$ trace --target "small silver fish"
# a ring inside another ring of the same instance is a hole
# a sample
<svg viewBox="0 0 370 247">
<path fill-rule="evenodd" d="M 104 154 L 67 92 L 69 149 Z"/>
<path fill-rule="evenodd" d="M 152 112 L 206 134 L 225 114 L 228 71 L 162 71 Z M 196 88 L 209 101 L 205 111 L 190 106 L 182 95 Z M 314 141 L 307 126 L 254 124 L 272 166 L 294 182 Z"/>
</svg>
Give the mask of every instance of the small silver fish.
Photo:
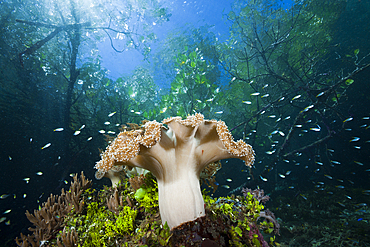
<svg viewBox="0 0 370 247">
<path fill-rule="evenodd" d="M 110 123 L 111 122 L 107 121 L 103 123 L 106 125 L 110 125 Z"/>
<path fill-rule="evenodd" d="M 75 131 L 73 135 L 76 136 L 80 134 L 81 132 L 82 131 L 78 130 L 76 131 Z"/>
<path fill-rule="evenodd" d="M 359 165 L 363 166 L 363 163 L 362 163 L 358 161 L 355 161 L 353 162 Z"/>
<path fill-rule="evenodd" d="M 354 137 L 348 142 L 355 142 L 360 140 L 360 137 Z"/>
<path fill-rule="evenodd" d="M 50 143 L 48 143 L 41 148 L 41 149 L 45 149 L 51 146 L 53 144 Z"/>
<path fill-rule="evenodd" d="M 57 128 L 53 130 L 56 132 L 60 132 L 64 130 L 64 128 Z"/>
<path fill-rule="evenodd" d="M 301 95 L 297 95 L 293 97 L 292 100 L 295 100 L 301 97 Z"/>
<path fill-rule="evenodd" d="M 342 122 L 347 122 L 353 120 L 353 119 L 354 118 L 350 117 L 346 119 Z"/>
<path fill-rule="evenodd" d="M 258 92 L 254 93 L 252 93 L 251 96 L 257 96 L 261 94 Z"/>
<path fill-rule="evenodd" d="M 117 113 L 115 112 L 113 112 L 109 114 L 108 117 L 111 117 L 115 114 Z"/>
<path fill-rule="evenodd" d="M 267 182 L 267 178 L 265 178 L 260 175 L 261 180 L 265 182 Z"/>
<path fill-rule="evenodd" d="M 339 205 L 343 207 L 345 207 L 345 205 L 343 203 L 339 202 L 338 203 Z"/>
<path fill-rule="evenodd" d="M 302 112 L 306 112 L 310 109 L 314 107 L 314 105 L 309 105 L 311 106 L 308 106 L 302 110 Z"/>
<path fill-rule="evenodd" d="M 4 194 L 0 196 L 0 199 L 5 199 L 11 195 L 9 194 Z"/>
<path fill-rule="evenodd" d="M 86 140 L 89 141 L 93 139 L 93 137 L 90 137 Z"/>
<path fill-rule="evenodd" d="M 326 92 L 324 91 L 316 95 L 316 97 L 320 97 L 321 96 Z"/>
<path fill-rule="evenodd" d="M 278 133 L 278 130 L 276 130 L 272 132 L 271 131 L 270 135 L 274 135 L 274 134 Z"/>
<path fill-rule="evenodd" d="M 43 172 L 40 171 L 35 174 L 39 176 L 43 175 Z"/>
<path fill-rule="evenodd" d="M 99 130 L 99 133 L 104 134 L 105 132 L 105 130 Z"/>
<path fill-rule="evenodd" d="M 299 195 L 305 200 L 307 200 L 307 198 L 302 194 Z"/>
<path fill-rule="evenodd" d="M 219 111 L 214 113 L 218 114 L 222 114 L 224 112 L 222 111 Z"/>
<path fill-rule="evenodd" d="M 5 211 L 4 210 L 3 214 L 7 214 L 11 212 L 13 210 L 9 209 Z"/>
</svg>

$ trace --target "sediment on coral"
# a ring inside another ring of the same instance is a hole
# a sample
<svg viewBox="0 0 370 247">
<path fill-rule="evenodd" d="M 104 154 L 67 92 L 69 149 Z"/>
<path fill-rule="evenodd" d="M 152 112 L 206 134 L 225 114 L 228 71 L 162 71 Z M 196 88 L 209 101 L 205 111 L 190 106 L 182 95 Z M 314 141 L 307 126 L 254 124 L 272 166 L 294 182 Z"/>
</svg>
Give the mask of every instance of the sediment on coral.
<svg viewBox="0 0 370 247">
<path fill-rule="evenodd" d="M 22 247 L 33 246 L 40 246 L 52 239 L 55 239 L 60 230 L 64 228 L 64 218 L 73 210 L 76 212 L 81 212 L 85 203 L 81 195 L 85 190 L 91 186 L 91 180 L 86 179 L 82 171 L 79 180 L 76 175 L 75 175 L 68 191 L 64 191 L 63 188 L 60 196 L 51 194 L 47 201 L 42 204 L 40 210 L 34 210 L 33 215 L 26 210 L 26 215 L 28 219 L 34 226 L 27 229 L 33 233 L 24 236 L 21 232 L 20 238 L 15 239 L 17 245 Z M 70 237 L 66 232 L 68 239 L 72 241 L 74 238 Z"/>
</svg>

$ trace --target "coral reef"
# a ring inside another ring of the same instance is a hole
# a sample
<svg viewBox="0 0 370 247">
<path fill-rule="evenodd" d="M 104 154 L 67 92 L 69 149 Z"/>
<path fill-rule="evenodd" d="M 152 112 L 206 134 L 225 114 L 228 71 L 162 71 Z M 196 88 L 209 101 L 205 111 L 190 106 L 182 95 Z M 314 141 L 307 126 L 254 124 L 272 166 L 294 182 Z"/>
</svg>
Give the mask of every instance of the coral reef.
<svg viewBox="0 0 370 247">
<path fill-rule="evenodd" d="M 197 113 L 186 118 L 176 117 L 165 119 L 160 123 L 154 120 L 145 122 L 144 128 L 121 132 L 111 143 L 101 155 L 101 160 L 96 163 L 95 167 L 97 171 L 95 175 L 98 180 L 105 176 L 111 179 L 113 185 L 116 186 L 122 179 L 120 167 L 139 167 L 150 171 L 156 178 L 158 183 L 160 216 L 163 222 L 167 222 L 171 229 L 183 223 L 205 215 L 204 203 L 201 192 L 199 179 L 204 168 L 211 163 L 228 158 L 238 158 L 244 160 L 246 166 L 252 166 L 254 161 L 254 152 L 251 146 L 247 144 L 242 140 L 235 141 L 224 121 L 205 120 L 203 114 Z M 205 172 L 215 173 L 218 168 L 217 163 Z M 214 184 L 214 181 L 207 179 L 210 185 Z"/>
<path fill-rule="evenodd" d="M 139 175 L 142 182 L 140 187 L 135 189 L 130 186 L 129 179 L 125 179 L 115 187 L 106 187 L 98 192 L 87 187 L 91 183 L 83 177 L 84 183 L 75 177 L 71 189 L 60 196 L 51 196 L 39 211 L 35 211 L 34 217 L 43 221 L 46 217 L 40 218 L 45 210 L 53 212 L 52 217 L 59 220 L 57 224 L 53 223 L 52 228 L 30 217 L 37 230 L 32 232 L 33 234 L 26 237 L 22 234 L 20 239 L 15 240 L 19 246 L 65 246 L 69 247 L 76 246 L 90 247 L 121 246 L 197 246 L 275 246 L 274 237 L 270 238 L 268 242 L 263 239 L 262 232 L 270 233 L 274 230 L 272 225 L 257 222 L 264 207 L 250 192 L 245 196 L 237 196 L 214 198 L 204 194 L 205 210 L 206 214 L 193 221 L 189 221 L 171 229 L 166 223 L 162 224 L 159 213 L 157 180 L 150 172 L 145 175 Z M 65 203 L 67 193 L 73 196 L 67 198 L 74 198 L 74 202 L 81 202 L 77 207 L 71 201 Z M 60 208 L 63 204 L 64 210 L 53 210 L 49 208 Z M 53 230 L 47 232 L 48 227 Z"/>
<path fill-rule="evenodd" d="M 274 226 L 273 227 L 273 229 L 274 233 L 279 235 L 280 224 L 276 220 L 275 216 L 270 210 L 266 209 L 267 210 L 260 211 L 257 220 L 262 217 L 266 220 L 262 224 L 267 228 L 272 229 L 268 227 Z M 242 192 L 245 197 L 250 197 L 251 194 L 260 204 L 265 204 L 270 198 L 269 196 L 264 194 L 264 190 L 258 188 L 254 190 L 252 190 L 248 188 L 242 188 Z"/>
<path fill-rule="evenodd" d="M 28 228 L 33 234 L 25 236 L 21 232 L 21 238 L 16 238 L 16 243 L 20 246 L 26 247 L 27 246 L 41 246 L 46 244 L 49 240 L 54 239 L 61 229 L 63 229 L 65 217 L 72 212 L 81 213 L 85 203 L 85 199 L 81 195 L 91 185 L 91 181 L 85 178 L 85 177 L 82 171 L 79 180 L 76 174 L 73 178 L 74 180 L 71 184 L 70 189 L 65 192 L 63 188 L 60 196 L 50 195 L 46 202 L 44 202 L 39 210 L 34 210 L 33 215 L 26 210 L 26 215 L 28 219 L 34 226 L 34 228 Z M 63 231 L 62 238 L 66 243 L 75 240 L 75 233 L 71 232 L 67 232 Z"/>
</svg>

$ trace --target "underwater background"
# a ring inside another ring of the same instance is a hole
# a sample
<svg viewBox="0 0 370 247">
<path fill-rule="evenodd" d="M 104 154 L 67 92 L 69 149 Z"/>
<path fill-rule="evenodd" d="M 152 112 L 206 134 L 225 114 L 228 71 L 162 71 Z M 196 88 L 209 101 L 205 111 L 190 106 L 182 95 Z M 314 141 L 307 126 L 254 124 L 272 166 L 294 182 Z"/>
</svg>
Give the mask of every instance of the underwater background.
<svg viewBox="0 0 370 247">
<path fill-rule="evenodd" d="M 29 234 L 28 228 L 32 226 L 24 213 L 39 209 L 51 194 L 58 195 L 69 188 L 74 175 L 83 173 L 91 181 L 91 188 L 98 190 L 111 186 L 109 179 L 96 180 L 94 166 L 100 159 L 99 155 L 127 123 L 140 124 L 142 120 L 161 120 L 174 116 L 186 117 L 201 112 L 205 118 L 224 121 L 236 140 L 241 139 L 252 146 L 256 154 L 254 165 L 250 170 L 240 159 L 222 160 L 213 185 L 202 183 L 202 187 L 213 197 L 242 196 L 243 188 L 262 189 L 271 199 L 264 205 L 273 212 L 281 227 L 273 246 L 370 246 L 370 95 L 370 1 L 358 0 L 309 0 L 291 1 L 265 0 L 235 1 L 89 0 L 50 1 L 26 0 L 5 0 L 0 3 L 0 224 L 0 246 L 17 246 L 14 240 L 20 233 Z"/>
</svg>

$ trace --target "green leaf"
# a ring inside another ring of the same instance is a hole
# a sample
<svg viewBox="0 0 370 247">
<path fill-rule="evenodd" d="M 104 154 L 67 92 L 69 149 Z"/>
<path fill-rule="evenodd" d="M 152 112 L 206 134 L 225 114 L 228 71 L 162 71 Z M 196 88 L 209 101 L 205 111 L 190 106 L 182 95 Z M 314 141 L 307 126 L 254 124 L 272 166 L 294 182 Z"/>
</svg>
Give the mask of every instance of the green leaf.
<svg viewBox="0 0 370 247">
<path fill-rule="evenodd" d="M 195 68 L 196 64 L 195 62 L 191 62 L 191 67 Z"/>
<path fill-rule="evenodd" d="M 235 231 L 241 238 L 242 236 L 242 231 L 239 227 L 235 227 Z"/>
<path fill-rule="evenodd" d="M 347 79 L 345 82 L 346 85 L 350 85 L 355 81 L 352 79 Z"/>
<path fill-rule="evenodd" d="M 359 49 L 358 49 L 354 50 L 355 57 L 356 56 L 357 56 L 359 52 Z"/>
<path fill-rule="evenodd" d="M 196 80 L 199 84 L 201 82 L 200 77 L 200 75 L 198 74 L 196 74 Z"/>
<path fill-rule="evenodd" d="M 194 60 L 196 57 L 196 52 L 194 51 L 190 53 L 189 56 L 190 58 Z"/>
<path fill-rule="evenodd" d="M 130 97 L 133 93 L 133 90 L 131 86 L 128 90 L 128 94 Z"/>
</svg>

